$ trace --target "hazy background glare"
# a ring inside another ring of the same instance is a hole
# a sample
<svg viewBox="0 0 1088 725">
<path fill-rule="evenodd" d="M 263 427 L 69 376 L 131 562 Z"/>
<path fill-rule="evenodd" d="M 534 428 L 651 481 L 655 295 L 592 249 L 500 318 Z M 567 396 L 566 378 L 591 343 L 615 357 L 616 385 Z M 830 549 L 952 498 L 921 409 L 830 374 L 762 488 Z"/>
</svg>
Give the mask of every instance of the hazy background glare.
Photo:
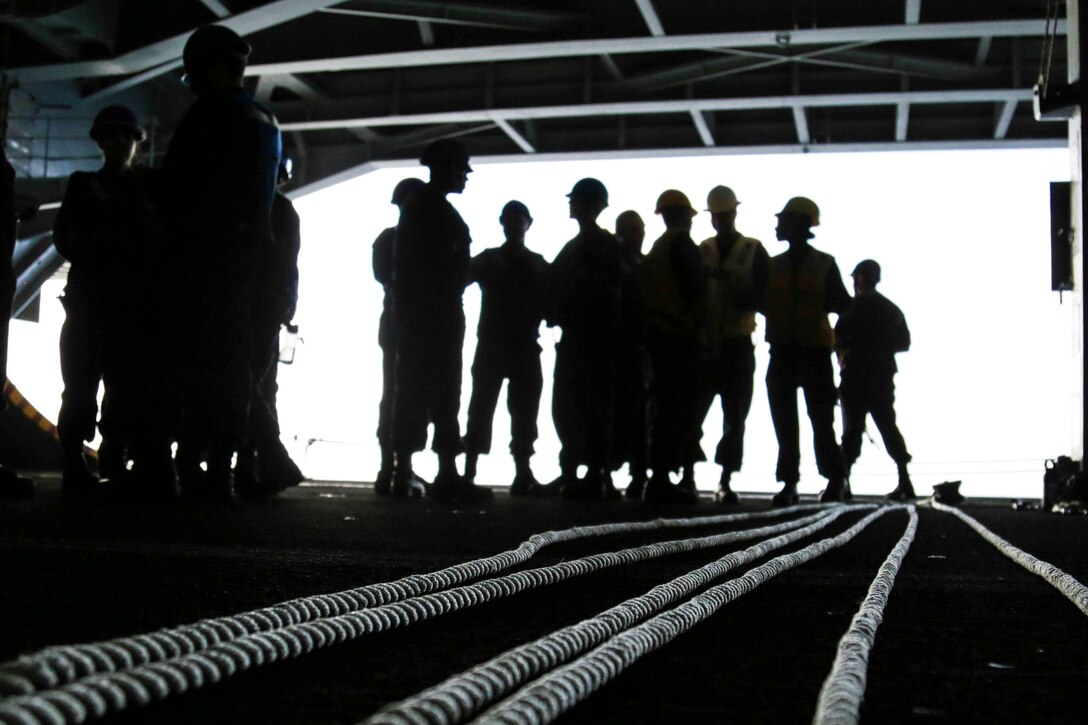
<svg viewBox="0 0 1088 725">
<path fill-rule="evenodd" d="M 564 196 L 577 179 L 594 175 L 607 185 L 611 200 L 600 221 L 609 230 L 621 210 L 637 209 L 647 223 L 646 251 L 664 227 L 652 212 L 657 195 L 666 188 L 682 189 L 702 211 L 707 190 L 719 183 L 733 187 L 740 200 L 737 229 L 762 240 L 772 256 L 786 248 L 774 238 L 775 215 L 789 196 L 808 195 L 820 205 L 821 219 L 813 245 L 835 256 L 849 289 L 852 266 L 867 256 L 882 263 L 884 279 L 879 289 L 903 309 L 913 336 L 913 350 L 898 357 L 897 412 L 914 461 L 912 471 L 920 494 L 942 480 L 963 479 L 967 495 L 1039 496 L 1044 460 L 1068 451 L 1073 407 L 1069 390 L 1073 367 L 1071 306 L 1049 290 L 1049 182 L 1070 177 L 1067 151 L 1039 150 L 691 157 L 582 162 L 476 163 L 464 195 L 449 197 L 471 228 L 474 252 L 503 243 L 498 211 L 510 198 L 526 202 L 535 219 L 526 244 L 550 260 L 576 232 Z M 376 342 L 382 292 L 371 272 L 371 244 L 382 228 L 396 224 L 396 209 L 388 201 L 394 184 L 407 176 L 427 177 L 425 168 L 380 170 L 296 200 L 304 226 L 298 318 L 303 340 L 292 366 L 281 366 L 280 410 L 284 436 L 308 476 L 321 479 L 372 480 L 380 459 L 374 435 L 381 388 L 381 354 Z M 55 420 L 61 390 L 55 340 L 63 314 L 55 300 L 63 283 L 54 280 L 43 291 L 42 323 L 13 322 L 11 378 L 43 413 Z M 755 396 L 748 425 L 744 469 L 733 481 L 740 491 L 773 491 L 776 450 L 764 385 L 767 351 L 759 318 Z M 551 377 L 557 331 L 541 328 L 545 378 L 535 470 L 542 482 L 557 476 L 558 442 L 550 419 Z M 870 422 L 876 443 L 866 443 L 851 480 L 857 493 L 881 493 L 894 486 L 895 468 Z M 504 392 L 497 414 L 492 455 L 481 458 L 478 482 L 507 486 L 513 475 Z M 467 320 L 461 426 L 467 411 L 480 293 L 474 285 L 464 295 Z M 802 493 L 821 491 L 802 403 Z M 722 428 L 717 404 L 704 425 L 704 449 L 711 458 Z M 701 489 L 716 486 L 719 467 L 705 462 L 696 471 Z M 695 218 L 693 237 L 698 241 L 713 235 L 708 213 Z M 417 470 L 428 477 L 435 469 L 431 453 L 417 454 Z M 615 477 L 619 487 L 628 482 L 625 470 Z"/>
</svg>

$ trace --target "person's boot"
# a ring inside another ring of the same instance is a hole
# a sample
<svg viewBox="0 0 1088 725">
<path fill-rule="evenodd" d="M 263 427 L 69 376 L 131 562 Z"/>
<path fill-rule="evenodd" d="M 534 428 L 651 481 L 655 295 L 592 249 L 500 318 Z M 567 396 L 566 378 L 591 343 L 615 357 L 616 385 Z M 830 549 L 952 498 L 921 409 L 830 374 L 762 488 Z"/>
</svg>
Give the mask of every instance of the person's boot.
<svg viewBox="0 0 1088 725">
<path fill-rule="evenodd" d="M 104 435 L 97 452 L 98 470 L 99 479 L 117 481 L 125 477 L 128 471 L 125 460 L 125 445 L 119 441 L 112 435 Z"/>
<path fill-rule="evenodd" d="M 463 479 L 471 484 L 474 484 L 477 473 L 478 454 L 469 451 L 466 455 Z"/>
<path fill-rule="evenodd" d="M 395 498 L 413 498 L 422 497 L 426 492 L 424 486 L 414 474 L 411 461 L 411 454 L 396 456 L 395 465 L 391 489 L 391 496 Z"/>
<path fill-rule="evenodd" d="M 375 478 L 374 490 L 377 495 L 385 497 L 391 496 L 392 492 L 392 486 L 394 473 L 391 463 L 387 466 L 384 462 L 381 468 Z"/>
<path fill-rule="evenodd" d="M 516 474 L 509 491 L 510 495 L 516 497 L 543 497 L 558 492 L 540 484 L 533 473 L 527 457 L 517 457 L 515 460 Z M 466 460 L 466 474 L 468 469 L 468 464 Z"/>
<path fill-rule="evenodd" d="M 958 490 L 963 481 L 947 481 L 933 486 L 933 492 L 932 499 L 937 502 L 942 504 L 954 506 L 964 503 L 966 499 Z"/>
<path fill-rule="evenodd" d="M 686 496 L 688 497 L 688 503 L 696 504 L 699 501 L 697 488 L 694 477 L 694 465 L 688 465 L 684 467 L 681 479 L 677 485 L 677 489 Z"/>
<path fill-rule="evenodd" d="M 170 501 L 178 498 L 178 478 L 171 455 L 169 441 L 165 440 L 144 441 L 133 444 L 132 469 L 129 473 L 134 495 L 153 501 Z"/>
<path fill-rule="evenodd" d="M 625 491 L 625 495 L 628 499 L 641 500 L 646 486 L 647 480 L 646 472 L 644 467 L 629 464 L 630 482 Z"/>
<path fill-rule="evenodd" d="M 735 492 L 731 490 L 731 474 L 723 470 L 718 489 L 715 495 L 715 503 L 719 504 L 732 506 L 739 505 L 739 498 Z"/>
<path fill-rule="evenodd" d="M 911 479 L 907 470 L 906 464 L 899 464 L 898 469 L 898 480 L 897 487 L 885 496 L 886 500 L 894 502 L 902 502 L 914 500 L 916 496 Z"/>
<path fill-rule="evenodd" d="M 692 503 L 690 493 L 683 491 L 676 485 L 672 483 L 667 472 L 654 471 L 647 483 L 642 500 L 649 504 L 663 504 L 668 505 Z"/>
<path fill-rule="evenodd" d="M 845 499 L 847 488 L 846 479 L 843 477 L 836 477 L 829 479 L 828 484 L 820 497 L 820 503 L 826 503 L 841 502 Z"/>
<path fill-rule="evenodd" d="M 257 454 L 255 448 L 251 446 L 246 446 L 238 451 L 234 472 L 234 491 L 242 498 L 257 498 L 264 495 L 263 484 L 258 475 L 257 468 Z"/>
<path fill-rule="evenodd" d="M 784 482 L 782 490 L 774 495 L 771 502 L 772 507 L 787 507 L 795 505 L 799 502 L 799 496 L 797 490 L 797 482 Z"/>
<path fill-rule="evenodd" d="M 73 444 L 66 447 L 63 458 L 62 471 L 62 492 L 67 496 L 85 496 L 93 494 L 98 490 L 100 481 L 89 469 L 83 451 L 83 444 L 80 440 L 77 446 Z"/>
<path fill-rule="evenodd" d="M 257 444 L 256 472 L 258 480 L 273 493 L 279 493 L 290 487 L 299 485 L 306 478 L 301 471 L 279 439 L 275 439 Z"/>
<path fill-rule="evenodd" d="M 578 484 L 571 496 L 564 496 L 578 500 L 598 502 L 605 500 L 608 496 L 608 489 L 612 486 L 610 475 L 602 468 L 595 466 L 588 466 L 585 477 Z"/>
<path fill-rule="evenodd" d="M 207 469 L 201 476 L 185 477 L 181 479 L 181 493 L 183 498 L 189 501 L 203 502 L 207 501 L 218 502 L 224 502 L 232 500 L 234 493 L 234 479 L 231 467 L 232 450 L 215 450 L 208 454 Z"/>
</svg>

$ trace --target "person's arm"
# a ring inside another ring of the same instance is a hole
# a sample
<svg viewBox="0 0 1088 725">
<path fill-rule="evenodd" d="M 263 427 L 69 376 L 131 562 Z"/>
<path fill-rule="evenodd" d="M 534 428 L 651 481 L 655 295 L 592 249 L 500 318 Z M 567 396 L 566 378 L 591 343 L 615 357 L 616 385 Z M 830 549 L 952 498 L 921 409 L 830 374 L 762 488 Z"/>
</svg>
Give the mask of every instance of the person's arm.
<svg viewBox="0 0 1088 725">
<path fill-rule="evenodd" d="M 85 259 L 93 242 L 94 231 L 97 226 L 93 211 L 95 203 L 95 185 L 90 174 L 77 172 L 70 177 L 62 204 L 54 224 L 53 237 L 54 245 L 63 257 L 70 262 L 79 263 Z"/>
<path fill-rule="evenodd" d="M 751 275 L 751 286 L 749 290 L 740 292 L 737 296 L 736 303 L 739 309 L 745 311 L 759 311 L 769 283 L 769 254 L 761 244 L 756 245 L 754 252 Z"/>
<path fill-rule="evenodd" d="M 836 262 L 832 261 L 827 278 L 825 304 L 828 313 L 842 314 L 849 310 L 854 300 L 844 286 L 841 274 Z"/>
<path fill-rule="evenodd" d="M 695 300 L 705 292 L 705 273 L 700 253 L 689 235 L 678 236 L 671 241 L 670 254 L 681 298 L 687 301 Z"/>
<path fill-rule="evenodd" d="M 905 317 L 900 310 L 896 307 L 896 325 L 894 329 L 894 336 L 893 340 L 895 352 L 905 352 L 909 350 L 911 345 L 911 338 L 909 329 L 906 322 Z"/>
</svg>

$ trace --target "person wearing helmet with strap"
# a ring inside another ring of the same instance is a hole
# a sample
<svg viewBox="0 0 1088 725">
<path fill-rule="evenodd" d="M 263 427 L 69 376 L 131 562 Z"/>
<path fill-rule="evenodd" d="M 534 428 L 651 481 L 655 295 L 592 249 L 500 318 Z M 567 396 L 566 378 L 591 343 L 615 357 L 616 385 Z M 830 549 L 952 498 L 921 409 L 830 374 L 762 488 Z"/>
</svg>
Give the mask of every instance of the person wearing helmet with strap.
<svg viewBox="0 0 1088 725">
<path fill-rule="evenodd" d="M 699 385 L 705 361 L 705 349 L 702 316 L 706 286 L 698 249 L 690 235 L 692 220 L 696 213 L 687 196 L 678 190 L 670 189 L 658 196 L 655 212 L 662 217 L 666 230 L 654 243 L 642 262 L 643 295 L 648 349 L 652 365 L 650 436 L 650 465 L 652 473 L 642 498 L 649 503 L 694 503 L 698 500 L 693 474 L 699 435 Z M 669 474 L 683 468 L 683 479 L 679 486 L 672 483 Z"/>
<path fill-rule="evenodd" d="M 537 421 L 543 382 L 540 358 L 539 329 L 543 319 L 544 287 L 548 266 L 544 258 L 526 247 L 525 238 L 533 220 L 525 204 L 512 199 L 503 207 L 499 220 L 506 238 L 502 246 L 485 250 L 472 259 L 472 281 L 479 285 L 482 296 L 475 355 L 472 367 L 472 388 L 465 439 L 466 451 L 465 478 L 474 481 L 478 455 L 490 453 L 493 419 L 503 381 L 508 380 L 507 403 L 511 421 L 511 452 L 517 469 L 509 492 L 513 496 L 535 496 L 551 494 L 555 491 L 537 483 L 529 462 L 538 436 Z"/>
<path fill-rule="evenodd" d="M 177 459 L 184 497 L 226 500 L 234 494 L 232 459 L 247 434 L 251 387 L 253 277 L 272 246 L 271 214 L 283 144 L 274 115 L 245 92 L 242 83 L 250 46 L 230 28 L 209 24 L 190 34 L 182 53 L 187 82 L 197 98 L 172 135 L 162 169 L 164 196 L 163 205 L 175 259 L 173 279 L 181 357 L 181 401 L 183 425 L 179 432 Z"/>
<path fill-rule="evenodd" d="M 876 288 L 881 279 L 881 267 L 875 260 L 867 259 L 857 265 L 852 274 L 855 293 L 854 303 L 848 312 L 840 317 L 835 328 L 835 341 L 841 364 L 840 396 L 843 409 L 843 429 L 842 446 L 848 473 L 860 454 L 866 418 L 871 415 L 884 442 L 886 451 L 895 462 L 898 470 L 898 486 L 886 496 L 889 500 L 902 501 L 916 498 L 907 466 L 911 459 L 903 437 L 897 426 L 894 405 L 894 377 L 897 371 L 895 354 L 909 350 L 911 339 L 904 315 L 896 305 L 878 292 Z"/>
<path fill-rule="evenodd" d="M 818 471 L 829 480 L 820 501 L 838 501 L 849 495 L 844 458 L 834 432 L 834 409 L 837 398 L 831 357 L 834 344 L 834 336 L 828 317 L 829 313 L 843 314 L 850 307 L 851 301 L 834 258 L 810 245 L 811 229 L 820 223 L 819 210 L 813 200 L 794 196 L 778 215 L 777 238 L 789 244 L 789 250 L 770 259 L 768 287 L 763 307 L 767 327 L 766 338 L 770 346 L 767 386 L 772 420 L 779 445 L 776 475 L 784 488 L 771 499 L 775 507 L 797 504 L 800 458 L 797 389 L 803 390 L 812 427 Z"/>
<path fill-rule="evenodd" d="M 134 163 L 137 149 L 146 136 L 129 107 L 114 105 L 101 110 L 96 116 L 89 134 L 103 153 L 103 167 L 97 172 L 76 172 L 70 177 L 54 231 L 54 245 L 71 265 L 63 297 L 65 318 L 60 337 L 60 356 L 64 388 L 57 429 L 64 455 L 62 488 L 66 494 L 86 494 L 97 490 L 97 480 L 84 462 L 84 442 L 94 438 L 99 384 L 104 381 L 106 389 L 100 428 L 104 438 L 99 453 L 99 474 L 116 482 L 125 471 L 125 447 L 141 436 L 142 460 L 136 473 L 148 473 L 150 435 L 157 421 L 138 413 L 141 398 L 149 396 L 151 390 L 134 390 L 135 376 L 143 372 L 134 366 L 140 352 L 137 348 L 152 331 L 142 318 L 152 302 L 145 295 L 156 238 L 153 211 L 145 191 L 145 179 Z M 160 428 L 160 468 L 169 468 L 168 433 Z M 165 470 L 158 470 L 168 496 L 176 484 Z"/>
<path fill-rule="evenodd" d="M 414 496 L 424 492 L 413 472 L 411 457 L 426 446 L 428 421 L 434 425 L 432 448 L 439 458 L 439 472 L 426 494 L 445 502 L 472 502 L 491 498 L 493 492 L 458 475 L 455 458 L 462 452 L 459 418 L 465 321 L 462 296 L 470 278 L 470 236 L 468 227 L 446 196 L 463 192 L 471 170 L 468 153 L 460 142 L 445 138 L 426 146 L 419 161 L 430 170 L 429 182 L 408 197 L 402 208 L 394 249 L 393 283 L 394 307 L 398 329 L 395 401 L 393 418 L 395 463 L 392 491 L 395 496 Z"/>
<path fill-rule="evenodd" d="M 552 409 L 554 423 L 561 445 L 560 460 L 561 476 L 553 483 L 567 499 L 598 500 L 618 495 L 611 482 L 610 466 L 612 451 L 616 387 L 615 374 L 627 298 L 629 268 L 624 265 L 619 240 L 598 225 L 597 219 L 608 204 L 608 191 L 599 179 L 588 177 L 576 182 L 568 195 L 570 215 L 578 224 L 579 233 L 564 246 L 553 262 L 549 275 L 546 317 L 548 325 L 562 328 L 562 337 L 556 348 Z M 587 467 L 586 475 L 580 480 L 577 475 L 581 464 Z"/>
<path fill-rule="evenodd" d="M 393 307 L 393 259 L 397 228 L 393 226 L 383 230 L 374 242 L 372 249 L 372 264 L 374 279 L 383 286 L 383 307 L 379 323 L 378 342 L 382 352 L 383 385 L 380 403 L 377 434 L 381 455 L 380 469 L 375 479 L 375 493 L 385 496 L 391 495 L 394 467 L 393 434 L 392 420 L 395 395 L 395 375 L 397 331 Z M 410 177 L 398 182 L 393 190 L 390 203 L 400 210 L 409 197 L 427 183 L 418 178 Z"/>
<path fill-rule="evenodd" d="M 708 288 L 705 323 L 710 353 L 707 384 L 703 390 L 700 421 L 705 419 L 715 397 L 720 395 L 723 418 L 723 432 L 714 459 L 723 468 L 715 501 L 724 504 L 736 504 L 740 501 L 731 488 L 731 476 L 741 469 L 746 421 L 753 397 L 755 358 L 752 336 L 756 326 L 755 311 L 766 290 L 769 256 L 760 241 L 742 235 L 735 227 L 738 201 L 734 192 L 726 186 L 716 186 L 708 193 L 707 204 L 716 236 L 703 241 L 700 247 Z"/>
</svg>

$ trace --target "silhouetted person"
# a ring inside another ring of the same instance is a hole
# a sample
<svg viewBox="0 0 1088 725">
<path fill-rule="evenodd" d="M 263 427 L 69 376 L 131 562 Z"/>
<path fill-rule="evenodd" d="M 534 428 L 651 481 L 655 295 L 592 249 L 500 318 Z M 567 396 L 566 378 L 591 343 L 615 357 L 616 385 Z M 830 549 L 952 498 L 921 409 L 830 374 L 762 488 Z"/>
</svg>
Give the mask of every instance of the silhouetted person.
<svg viewBox="0 0 1088 725">
<path fill-rule="evenodd" d="M 277 189 L 271 209 L 271 245 L 267 253 L 258 258 L 252 311 L 253 351 L 251 373 L 253 385 L 249 422 L 250 434 L 246 443 L 239 451 L 236 466 L 236 488 L 239 495 L 253 497 L 273 495 L 304 480 L 303 474 L 291 458 L 281 439 L 277 407 L 280 328 L 292 322 L 298 301 L 298 258 L 301 246 L 300 219 L 289 198 Z M 290 180 L 289 159 L 280 163 L 278 185 L 283 188 Z"/>
<path fill-rule="evenodd" d="M 384 229 L 379 235 L 372 246 L 372 265 L 374 277 L 383 287 L 383 308 L 379 324 L 378 342 L 382 352 L 383 385 L 377 433 L 381 454 L 380 469 L 375 480 L 375 491 L 380 495 L 390 495 L 392 488 L 394 465 L 393 434 L 393 411 L 395 395 L 395 371 L 397 351 L 397 330 L 393 305 L 393 263 L 397 226 Z M 406 200 L 416 191 L 424 186 L 425 182 L 417 178 L 407 178 L 397 184 L 392 193 L 391 203 L 401 209 Z"/>
<path fill-rule="evenodd" d="M 0 316 L 0 379 L 6 380 L 8 345 L 8 329 L 11 316 L 16 281 L 13 266 L 13 255 L 17 232 L 17 213 L 15 201 L 15 171 L 6 158 L 6 144 L 0 142 Z M 34 484 L 31 479 L 20 477 L 13 471 L 0 464 L 0 499 L 18 499 L 33 496 Z M 0 411 L 7 408 L 7 395 L 0 395 Z"/>
<path fill-rule="evenodd" d="M 696 212 L 683 192 L 670 189 L 659 195 L 656 208 L 666 226 L 664 234 L 655 241 L 641 264 L 648 347 L 653 366 L 652 411 L 650 422 L 650 466 L 653 471 L 642 498 L 650 503 L 694 503 L 698 500 L 693 475 L 700 425 L 700 385 L 706 360 L 701 316 L 706 288 L 699 250 L 689 235 Z M 672 484 L 670 473 L 683 468 L 684 483 L 679 486 Z"/>
<path fill-rule="evenodd" d="M 719 185 L 709 192 L 707 202 L 716 235 L 703 241 L 700 250 L 707 277 L 707 300 L 705 326 L 710 353 L 707 378 L 701 410 L 701 420 L 705 417 L 716 396 L 720 395 L 723 418 L 723 435 L 716 449 L 715 462 L 723 468 L 715 502 L 735 505 L 739 499 L 730 484 L 732 474 L 741 469 L 746 418 L 750 410 L 754 388 L 755 358 L 752 334 L 755 329 L 755 311 L 766 290 L 770 256 L 758 240 L 744 236 L 735 227 L 738 202 L 733 190 Z"/>
<path fill-rule="evenodd" d="M 281 140 L 274 116 L 244 91 L 242 81 L 250 46 L 235 33 L 221 25 L 200 27 L 187 40 L 183 55 L 188 83 L 198 98 L 174 132 L 163 166 L 164 202 L 175 260 L 173 284 L 176 297 L 182 393 L 182 427 L 179 435 L 177 459 L 183 495 L 195 498 L 229 499 L 233 492 L 232 457 L 247 434 L 251 384 L 253 286 L 259 263 L 271 245 L 271 213 L 281 152 Z M 200 461 L 206 461 L 206 473 L 201 470 Z"/>
<path fill-rule="evenodd" d="M 472 368 L 472 387 L 465 440 L 466 451 L 465 478 L 472 482 L 475 478 L 478 455 L 490 453 L 493 419 L 503 381 L 508 379 L 507 402 L 511 420 L 511 453 L 515 462 L 516 474 L 509 493 L 514 496 L 542 495 L 548 490 L 536 481 L 530 466 L 530 460 L 538 434 L 537 421 L 543 382 L 540 359 L 539 330 L 543 317 L 545 275 L 548 265 L 542 256 L 525 248 L 525 236 L 533 221 L 527 207 L 521 201 L 510 201 L 504 206 L 499 219 L 504 231 L 505 241 L 501 247 L 485 250 L 471 260 L 471 279 L 480 286 L 482 297 L 475 356 Z"/>
<path fill-rule="evenodd" d="M 770 259 L 768 288 L 764 305 L 770 356 L 767 378 L 768 398 L 779 449 L 776 477 L 784 487 L 771 501 L 776 507 L 796 504 L 800 457 L 797 389 L 803 390 L 813 432 L 817 469 L 829 481 L 820 501 L 841 501 L 848 493 L 845 464 L 834 430 L 834 409 L 837 398 L 831 357 L 834 340 L 827 314 L 845 312 L 852 303 L 833 257 L 810 246 L 811 228 L 819 224 L 818 206 L 806 197 L 791 198 L 778 215 L 777 238 L 789 243 L 789 250 Z"/>
<path fill-rule="evenodd" d="M 562 328 L 562 337 L 556 348 L 552 409 L 554 422 L 561 445 L 560 459 L 561 475 L 556 483 L 564 497 L 597 500 L 614 495 L 609 468 L 612 449 L 617 366 L 624 313 L 628 268 L 624 265 L 619 241 L 597 224 L 597 219 L 608 203 L 608 192 L 598 179 L 586 178 L 576 183 L 569 194 L 570 216 L 578 222 L 579 234 L 565 245 L 552 264 L 549 279 L 547 323 Z M 577 477 L 580 464 L 588 468 L 583 480 Z"/>
<path fill-rule="evenodd" d="M 895 353 L 909 351 L 911 339 L 904 315 L 896 305 L 875 289 L 881 278 L 881 267 L 875 260 L 863 260 L 852 272 L 855 294 L 853 306 L 840 317 L 835 327 L 835 341 L 841 363 L 840 399 L 842 403 L 844 427 L 842 445 L 848 473 L 860 454 L 866 418 L 871 415 L 883 440 L 887 453 L 896 462 L 898 470 L 898 486 L 886 496 L 892 500 L 908 500 L 916 498 L 907 467 L 911 458 L 902 435 L 897 427 L 894 406 L 894 377 L 897 371 Z"/>
<path fill-rule="evenodd" d="M 645 488 L 648 462 L 648 399 L 651 376 L 651 365 L 645 343 L 645 320 L 642 302 L 642 291 L 640 266 L 643 258 L 642 248 L 645 237 L 645 225 L 639 214 L 632 209 L 619 213 L 616 219 L 616 236 L 620 243 L 623 261 L 626 268 L 624 279 L 628 281 L 624 294 L 626 312 L 622 321 L 617 364 L 617 387 L 614 423 L 612 466 L 613 471 L 627 463 L 631 481 L 624 493 L 628 498 L 641 499 Z"/>
<path fill-rule="evenodd" d="M 138 340 L 145 334 L 143 314 L 150 302 L 146 297 L 154 235 L 151 209 L 140 173 L 132 166 L 138 145 L 146 137 L 131 111 L 123 106 L 110 106 L 97 114 L 90 133 L 102 152 L 105 164 L 98 172 L 76 172 L 70 177 L 54 231 L 55 247 L 71 264 L 62 301 L 66 314 L 60 337 L 61 368 L 64 387 L 57 428 L 63 451 L 63 488 L 66 493 L 85 493 L 96 488 L 97 479 L 84 462 L 84 442 L 93 438 L 98 410 L 97 396 L 100 382 L 105 382 L 106 390 L 100 427 L 103 437 L 99 460 L 101 475 L 117 480 L 124 471 L 125 449 L 142 436 L 145 449 L 153 422 L 138 413 L 142 391 L 138 391 Z M 172 478 L 165 485 L 172 492 Z"/>
<path fill-rule="evenodd" d="M 491 497 L 491 491 L 461 477 L 456 470 L 456 457 L 461 451 L 459 421 L 463 346 L 465 326 L 462 297 L 470 277 L 470 236 L 467 226 L 446 196 L 463 192 L 471 169 L 466 149 L 456 140 L 444 139 L 428 145 L 419 162 L 430 170 L 430 182 L 410 196 L 403 205 L 395 243 L 393 284 L 394 306 L 398 329 L 394 431 L 395 468 L 392 492 L 398 496 L 412 496 L 424 493 L 412 469 L 412 455 L 426 446 L 428 421 L 434 424 L 433 449 L 439 458 L 439 473 L 427 493 L 443 501 L 473 501 Z"/>
</svg>

